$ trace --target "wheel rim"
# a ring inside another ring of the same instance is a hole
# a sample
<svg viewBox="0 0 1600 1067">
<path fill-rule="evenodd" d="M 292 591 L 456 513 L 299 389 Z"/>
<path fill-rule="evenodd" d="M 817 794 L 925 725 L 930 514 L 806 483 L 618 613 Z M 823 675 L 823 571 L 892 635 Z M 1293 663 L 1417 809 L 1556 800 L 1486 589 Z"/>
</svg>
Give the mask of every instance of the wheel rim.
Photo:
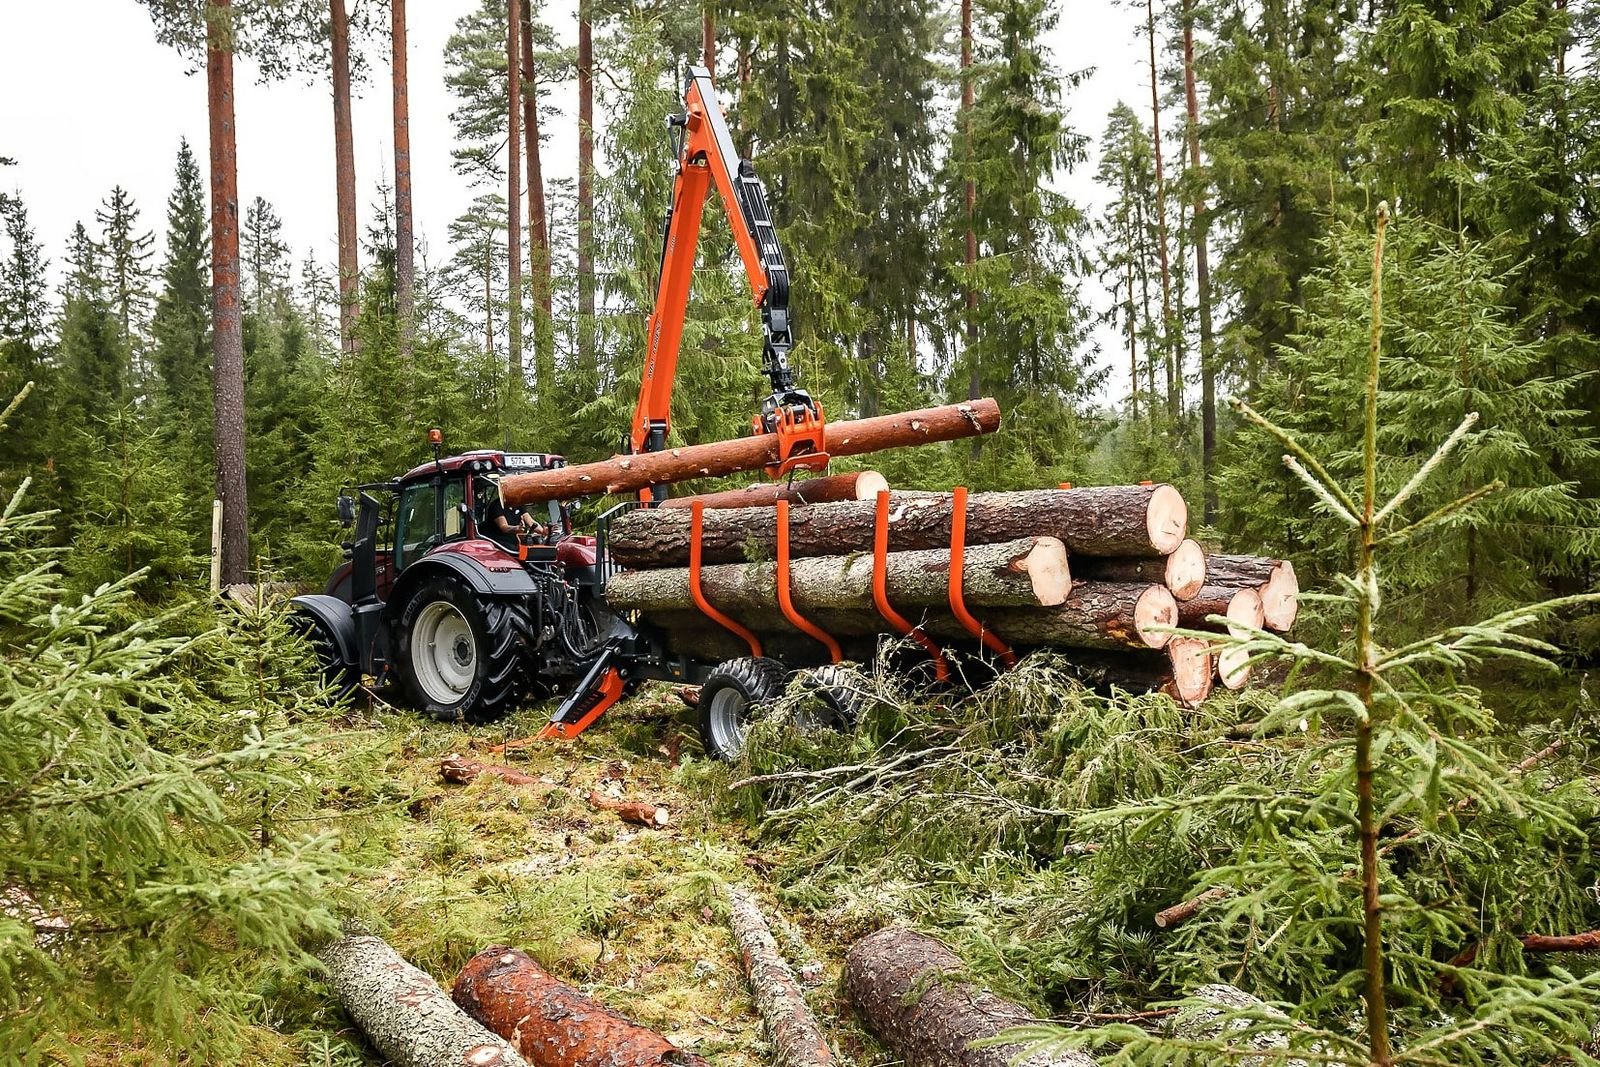
<svg viewBox="0 0 1600 1067">
<path fill-rule="evenodd" d="M 708 713 L 710 731 L 714 745 L 723 755 L 736 756 L 742 752 L 748 729 L 747 713 L 748 704 L 743 694 L 732 688 L 721 688 L 712 696 Z"/>
<path fill-rule="evenodd" d="M 460 609 L 445 601 L 434 601 L 423 609 L 413 626 L 411 657 L 416 679 L 425 696 L 439 704 L 454 704 L 464 697 L 475 679 L 478 655 L 477 645 L 470 626 Z"/>
</svg>

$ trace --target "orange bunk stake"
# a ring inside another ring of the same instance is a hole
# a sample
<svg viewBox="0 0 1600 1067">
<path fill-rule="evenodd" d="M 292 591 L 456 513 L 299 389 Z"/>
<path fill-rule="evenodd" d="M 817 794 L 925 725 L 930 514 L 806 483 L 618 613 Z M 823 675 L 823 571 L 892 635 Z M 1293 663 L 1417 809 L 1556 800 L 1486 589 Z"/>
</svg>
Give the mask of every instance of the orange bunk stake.
<svg viewBox="0 0 1600 1067">
<path fill-rule="evenodd" d="M 777 593 L 780 607 L 786 619 L 793 625 L 825 646 L 829 654 L 831 662 L 836 664 L 842 661 L 842 651 L 837 641 L 818 626 L 800 615 L 793 605 L 790 575 L 789 500 L 779 498 L 776 502 L 777 541 Z"/>
<path fill-rule="evenodd" d="M 963 576 L 968 489 L 961 485 L 952 491 L 952 526 L 948 591 L 948 598 L 951 612 L 964 628 L 1000 657 L 1007 667 L 1014 667 L 1018 659 L 1013 650 L 995 634 L 989 631 L 969 612 L 964 603 Z"/>
<path fill-rule="evenodd" d="M 875 604 L 881 616 L 903 635 L 910 637 L 923 647 L 934 661 L 936 679 L 942 683 L 948 681 L 950 673 L 948 664 L 939 646 L 918 627 L 913 625 L 897 612 L 888 601 L 886 587 L 886 575 L 888 544 L 888 527 L 890 492 L 886 489 L 878 492 L 876 500 L 872 590 Z"/>
<path fill-rule="evenodd" d="M 752 632 L 711 605 L 701 587 L 701 570 L 704 502 L 696 499 L 691 505 L 691 519 L 689 581 L 691 596 L 696 607 L 710 619 L 742 639 L 748 644 L 752 657 L 763 657 L 761 642 Z"/>
</svg>

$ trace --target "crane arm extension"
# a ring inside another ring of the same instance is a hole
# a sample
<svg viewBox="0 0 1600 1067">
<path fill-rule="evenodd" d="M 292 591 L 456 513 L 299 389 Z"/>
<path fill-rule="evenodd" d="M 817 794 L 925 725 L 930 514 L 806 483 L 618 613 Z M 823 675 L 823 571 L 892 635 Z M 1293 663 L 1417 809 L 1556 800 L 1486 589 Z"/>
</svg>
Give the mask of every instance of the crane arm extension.
<svg viewBox="0 0 1600 1067">
<path fill-rule="evenodd" d="M 789 273 L 768 208 L 764 188 L 749 160 L 740 159 L 717 100 L 710 73 L 704 67 L 691 67 L 683 114 L 668 119 L 678 138 L 675 179 L 667 220 L 655 307 L 648 324 L 643 380 L 630 434 L 631 450 L 636 453 L 661 450 L 670 427 L 670 405 L 704 206 L 713 184 L 719 193 L 757 306 L 761 309 L 764 335 L 763 368 L 774 392 L 763 408 L 764 430 L 775 431 L 779 411 L 799 405 L 820 420 L 820 412 L 809 396 L 797 388 L 787 359 L 793 340 L 789 317 Z"/>
</svg>

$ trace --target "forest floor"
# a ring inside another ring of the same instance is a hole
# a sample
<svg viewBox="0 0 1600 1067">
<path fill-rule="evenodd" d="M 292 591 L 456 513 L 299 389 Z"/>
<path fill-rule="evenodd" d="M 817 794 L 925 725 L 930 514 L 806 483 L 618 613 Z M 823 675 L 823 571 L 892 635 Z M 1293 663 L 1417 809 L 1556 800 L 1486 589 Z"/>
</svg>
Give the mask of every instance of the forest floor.
<svg viewBox="0 0 1600 1067">
<path fill-rule="evenodd" d="M 770 1062 L 726 919 L 720 886 L 733 881 L 754 888 L 773 915 L 773 895 L 760 873 L 767 863 L 751 849 L 752 829 L 725 798 L 729 769 L 702 756 L 691 713 L 666 687 L 654 687 L 616 708 L 574 743 L 539 743 L 502 755 L 486 752 L 490 745 L 535 733 L 548 720 L 548 707 L 529 708 L 494 726 L 464 727 L 430 723 L 407 711 L 355 712 L 339 743 L 376 748 L 375 781 L 344 829 L 347 847 L 358 850 L 370 873 L 352 888 L 351 908 L 447 990 L 464 961 L 491 944 L 525 948 L 556 976 L 717 1064 L 738 1067 Z M 339 1010 L 332 990 L 302 970 L 265 991 L 250 1062 L 265 1065 L 379 1063 Z M 827 1030 L 870 1063 L 866 1037 L 840 1020 L 839 959 L 822 932 L 780 925 L 777 934 L 796 968 L 807 944 L 824 966 L 810 987 L 810 1001 Z M 453 751 L 511 765 L 563 788 L 543 792 L 485 777 L 465 786 L 442 782 L 439 762 Z M 666 829 L 643 829 L 590 807 L 585 798 L 592 788 L 618 793 L 655 802 L 671 812 Z M 172 1061 L 119 1045 L 101 1063 L 155 1065 Z"/>
</svg>

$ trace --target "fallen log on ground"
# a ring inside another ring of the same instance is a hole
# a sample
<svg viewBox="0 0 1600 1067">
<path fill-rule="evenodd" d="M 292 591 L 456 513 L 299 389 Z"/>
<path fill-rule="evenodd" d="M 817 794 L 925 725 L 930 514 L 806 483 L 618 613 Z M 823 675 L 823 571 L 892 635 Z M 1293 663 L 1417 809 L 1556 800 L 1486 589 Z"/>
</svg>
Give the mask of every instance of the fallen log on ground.
<svg viewBox="0 0 1600 1067">
<path fill-rule="evenodd" d="M 656 452 L 614 456 L 599 462 L 507 476 L 499 484 L 503 500 L 518 506 L 539 502 L 635 491 L 655 485 L 761 469 L 778 461 L 778 437 L 773 433 L 707 444 L 688 445 Z M 833 457 L 867 454 L 902 447 L 961 439 L 994 432 L 1000 427 L 1001 413 L 994 399 L 984 399 L 880 417 L 828 423 L 825 428 L 825 450 Z"/>
<path fill-rule="evenodd" d="M 488 763 L 453 753 L 441 759 L 440 774 L 445 781 L 455 784 L 468 784 L 480 777 L 493 777 L 514 786 L 539 788 L 545 794 L 566 791 L 564 787 L 510 767 Z M 670 820 L 668 809 L 655 803 L 626 801 L 608 797 L 597 790 L 591 790 L 584 798 L 593 808 L 614 813 L 625 821 L 641 826 L 660 828 L 667 826 Z"/>
<path fill-rule="evenodd" d="M 967 546 L 1005 542 L 1030 535 L 1060 538 L 1074 556 L 1163 557 L 1177 550 L 1187 535 L 1187 508 L 1181 494 L 1169 484 L 975 493 L 969 497 L 966 524 Z M 689 563 L 691 515 L 683 509 L 640 509 L 617 517 L 608 533 L 607 548 L 617 564 L 627 568 L 683 567 Z M 838 556 L 870 551 L 874 542 L 876 501 L 845 501 L 790 509 L 790 551 L 792 557 Z M 752 557 L 768 560 L 776 558 L 777 520 L 772 507 L 712 510 L 703 514 L 702 563 L 745 563 Z M 947 494 L 892 493 L 888 527 L 889 551 L 948 550 L 951 542 L 951 496 Z"/>
<path fill-rule="evenodd" d="M 401 1067 L 522 1067 L 525 1062 L 513 1046 L 466 1015 L 431 977 L 406 962 L 382 938 L 349 933 L 320 948 L 315 954 L 329 971 L 329 980 L 344 1008 L 384 1059 Z"/>
<path fill-rule="evenodd" d="M 659 504 L 660 508 L 687 509 L 697 500 L 707 509 L 722 509 L 773 505 L 781 499 L 799 505 L 874 499 L 879 491 L 888 488 L 887 479 L 877 471 L 865 470 L 798 480 L 758 483 L 738 489 L 678 497 L 671 497 Z"/>
<path fill-rule="evenodd" d="M 1180 622 L 1185 628 L 1229 633 L 1232 637 L 1244 638 L 1250 630 L 1263 628 L 1264 610 L 1261 594 L 1254 589 L 1206 585 L 1190 600 L 1179 605 Z M 1253 671 L 1248 662 L 1249 653 L 1239 647 L 1226 647 L 1216 656 L 1219 678 L 1227 688 L 1236 690 L 1245 687 Z M 1228 620 L 1226 624 L 1210 622 L 1209 616 L 1221 616 Z"/>
<path fill-rule="evenodd" d="M 1325 1059 L 1320 1049 L 1311 1050 L 1312 1060 L 1288 1059 L 1281 1054 L 1290 1047 L 1288 1032 L 1293 1026 L 1289 1017 L 1256 997 L 1230 985 L 1212 984 L 1198 988 L 1188 995 L 1196 1002 L 1179 1009 L 1168 1025 L 1168 1035 L 1181 1040 L 1223 1042 L 1231 1049 L 1249 1049 L 1264 1053 L 1259 1056 L 1229 1054 L 1225 1061 L 1244 1067 L 1310 1067 L 1311 1062 L 1321 1062 Z M 1251 1013 L 1255 1018 L 1231 1016 L 1241 1012 Z"/>
<path fill-rule="evenodd" d="M 767 1034 L 777 1053 L 777 1063 L 783 1067 L 831 1067 L 835 1058 L 808 1005 L 795 975 L 782 955 L 761 911 L 751 893 L 729 884 L 726 894 L 730 909 L 730 923 L 746 975 Z"/>
<path fill-rule="evenodd" d="M 1159 929 L 1169 929 L 1186 921 L 1208 905 L 1227 896 L 1230 891 L 1224 887 L 1216 886 L 1158 912 L 1153 920 Z"/>
<path fill-rule="evenodd" d="M 966 602 L 972 606 L 1056 606 L 1066 600 L 1071 584 L 1066 547 L 1054 537 L 1032 537 L 995 544 L 973 545 L 965 552 L 962 587 Z M 794 559 L 790 565 L 790 595 L 801 613 L 818 609 L 870 610 L 873 606 L 874 559 L 869 552 L 850 555 Z M 951 558 L 948 549 L 888 553 L 885 574 L 888 599 L 900 609 L 947 605 Z M 701 569 L 702 592 L 719 610 L 772 613 L 777 601 L 777 567 L 776 563 L 720 564 Z M 619 573 L 606 584 L 606 601 L 613 609 L 646 612 L 694 608 L 689 569 L 675 567 Z"/>
<path fill-rule="evenodd" d="M 1265 628 L 1284 633 L 1291 628 L 1297 614 L 1299 585 L 1292 562 L 1255 556 L 1214 554 L 1207 559 L 1207 584 L 1235 588 L 1254 588 L 1262 597 Z"/>
<path fill-rule="evenodd" d="M 491 946 L 470 959 L 458 974 L 452 994 L 454 1001 L 472 1017 L 512 1043 L 532 1067 L 707 1067 L 706 1061 L 671 1044 L 667 1039 L 552 977 L 528 953 L 504 946 Z"/>
<path fill-rule="evenodd" d="M 1164 557 L 1123 558 L 1081 557 L 1074 561 L 1075 579 L 1082 580 L 1152 583 L 1165 584 L 1177 600 L 1185 601 L 1195 596 L 1206 583 L 1206 554 L 1197 541 L 1185 538 L 1172 553 Z"/>
<path fill-rule="evenodd" d="M 845 958 L 844 983 L 848 997 L 868 1029 L 910 1067 L 1011 1067 L 1021 1050 L 1016 1044 L 972 1049 L 974 1042 L 994 1037 L 1002 1031 L 1039 1021 L 1025 1009 L 961 978 L 963 963 L 946 945 L 930 937 L 902 928 L 887 928 L 854 942 Z M 1024 1067 L 1092 1067 L 1094 1061 L 1085 1053 L 1070 1051 L 1028 1057 L 1018 1062 Z"/>
</svg>

